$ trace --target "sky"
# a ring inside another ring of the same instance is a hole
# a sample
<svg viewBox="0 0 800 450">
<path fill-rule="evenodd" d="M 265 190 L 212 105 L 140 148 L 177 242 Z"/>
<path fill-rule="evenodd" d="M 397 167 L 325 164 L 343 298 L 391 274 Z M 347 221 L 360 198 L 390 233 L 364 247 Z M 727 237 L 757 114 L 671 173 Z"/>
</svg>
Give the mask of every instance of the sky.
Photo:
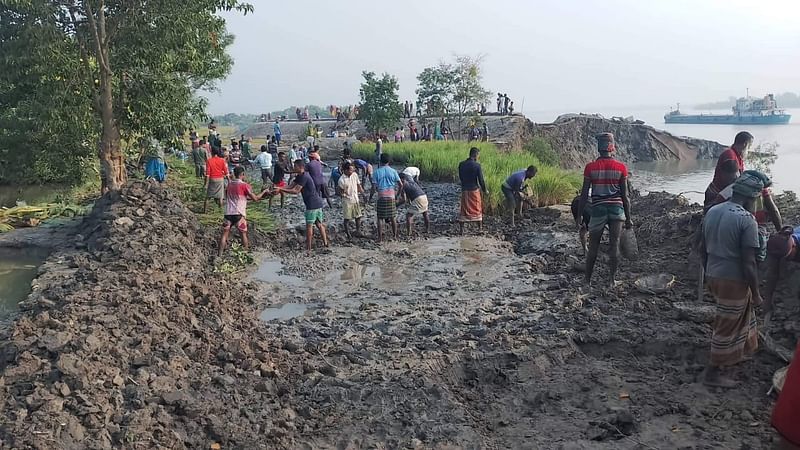
<svg viewBox="0 0 800 450">
<path fill-rule="evenodd" d="M 508 93 L 520 111 L 592 112 L 610 109 L 653 107 L 667 109 L 679 101 L 686 105 L 744 95 L 748 87 L 752 96 L 800 90 L 800 0 L 405 0 L 399 3 L 380 0 L 299 1 L 249 0 L 256 9 L 251 15 L 225 14 L 229 30 L 237 37 L 229 50 L 236 62 L 228 78 L 218 83 L 216 91 L 207 94 L 210 113 L 264 113 L 296 105 L 343 105 L 357 103 L 362 70 L 393 74 L 399 79 L 401 100 L 415 100 L 416 77 L 422 70 L 456 54 L 483 55 L 483 85 L 491 91 Z"/>
</svg>

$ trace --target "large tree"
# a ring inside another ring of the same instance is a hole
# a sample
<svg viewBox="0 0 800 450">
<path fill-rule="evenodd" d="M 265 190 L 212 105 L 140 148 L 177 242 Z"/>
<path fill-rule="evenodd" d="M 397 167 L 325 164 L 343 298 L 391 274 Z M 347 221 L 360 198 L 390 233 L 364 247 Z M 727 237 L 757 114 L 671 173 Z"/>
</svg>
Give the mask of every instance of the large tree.
<svg viewBox="0 0 800 450">
<path fill-rule="evenodd" d="M 0 53 L 13 70 L 0 71 L 0 87 L 6 91 L 2 99 L 10 101 L 0 118 L 0 141 L 18 123 L 32 122 L 45 129 L 66 130 L 76 127 L 81 132 L 49 137 L 62 139 L 59 145 L 64 148 L 97 149 L 105 188 L 118 189 L 126 180 L 125 160 L 122 143 L 136 141 L 142 136 L 165 138 L 188 127 L 204 111 L 204 101 L 195 95 L 196 91 L 212 88 L 215 81 L 227 75 L 233 62 L 225 50 L 233 41 L 219 12 L 233 10 L 252 12 L 252 6 L 237 0 L 28 0 L 3 2 L 0 12 Z M 38 97 L 49 108 L 38 108 L 30 104 L 30 96 Z M 45 96 L 36 90 L 42 86 Z"/>
<path fill-rule="evenodd" d="M 483 56 L 455 55 L 453 62 L 449 63 L 443 61 L 433 67 L 425 68 L 418 76 L 419 85 L 416 91 L 418 98 L 418 103 L 427 107 L 427 114 L 447 116 L 454 115 L 458 120 L 458 130 L 459 136 L 464 126 L 464 117 L 475 111 L 477 104 L 485 103 L 491 93 L 482 86 L 482 66 Z"/>
<path fill-rule="evenodd" d="M 359 118 L 365 120 L 367 130 L 374 133 L 378 133 L 389 130 L 399 122 L 403 113 L 398 94 L 399 86 L 397 78 L 385 73 L 380 78 L 373 72 L 362 72 L 365 81 L 361 84 L 360 93 Z"/>
</svg>

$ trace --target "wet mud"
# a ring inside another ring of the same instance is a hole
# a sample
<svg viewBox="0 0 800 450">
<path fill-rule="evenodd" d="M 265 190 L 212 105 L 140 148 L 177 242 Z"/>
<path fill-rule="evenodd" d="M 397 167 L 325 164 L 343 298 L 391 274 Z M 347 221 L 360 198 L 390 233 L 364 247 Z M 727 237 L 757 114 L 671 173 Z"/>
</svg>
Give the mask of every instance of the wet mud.
<svg viewBox="0 0 800 450">
<path fill-rule="evenodd" d="M 451 449 L 512 448 L 607 449 L 680 448 L 770 448 L 774 439 L 768 420 L 774 399 L 767 395 L 773 372 L 784 364 L 766 351 L 731 372 L 741 386 L 727 391 L 704 387 L 696 381 L 706 362 L 710 336 L 711 298 L 698 303 L 689 249 L 700 211 L 671 195 L 653 194 L 634 203 L 641 253 L 637 262 L 623 261 L 619 285 L 611 289 L 583 286 L 577 233 L 566 208 L 531 210 L 516 229 L 490 217 L 484 233 L 459 236 L 455 223 L 457 187 L 426 184 L 434 222 L 431 234 L 375 244 L 372 218 L 365 225 L 367 236 L 348 240 L 338 231 L 339 209 L 326 210 L 332 229 L 332 247 L 305 255 L 298 223 L 303 214 L 299 198 L 274 213 L 287 227 L 261 241 L 254 270 L 233 279 L 209 272 L 214 231 L 201 229 L 191 215 L 171 194 L 151 185 L 138 184 L 99 204 L 85 223 L 74 247 L 51 255 L 22 314 L 3 335 L 0 344 L 0 439 L 3 446 L 43 448 L 211 448 L 378 448 Z M 773 337 L 786 347 L 795 343 L 797 304 L 790 282 L 780 287 Z M 666 272 L 678 278 L 674 288 L 663 294 L 644 294 L 633 287 L 637 277 Z M 596 271 L 598 284 L 608 276 L 602 255 Z M 789 204 L 784 217 L 800 217 Z"/>
</svg>

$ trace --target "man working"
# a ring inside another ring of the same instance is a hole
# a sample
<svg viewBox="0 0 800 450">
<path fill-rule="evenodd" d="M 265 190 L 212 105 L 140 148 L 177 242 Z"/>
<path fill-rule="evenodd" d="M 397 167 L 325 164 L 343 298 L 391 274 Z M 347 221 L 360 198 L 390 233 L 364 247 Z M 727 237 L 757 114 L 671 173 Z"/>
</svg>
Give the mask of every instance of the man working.
<svg viewBox="0 0 800 450">
<path fill-rule="evenodd" d="M 329 246 L 326 228 L 324 222 L 323 201 L 318 192 L 314 182 L 310 175 L 305 170 L 305 163 L 301 160 L 296 160 L 293 166 L 294 172 L 297 174 L 293 182 L 288 188 L 282 187 L 277 187 L 275 193 L 301 194 L 306 208 L 304 216 L 306 224 L 306 245 L 307 253 L 310 255 L 312 249 L 314 226 L 316 226 L 320 233 L 325 247 Z"/>
<path fill-rule="evenodd" d="M 315 146 L 309 156 L 310 161 L 306 164 L 306 170 L 313 180 L 321 197 L 325 199 L 329 208 L 332 207 L 331 201 L 328 192 L 323 172 L 323 165 L 320 160 L 319 153 L 319 147 Z"/>
<path fill-rule="evenodd" d="M 764 302 L 763 307 L 766 316 L 770 317 L 774 307 L 774 293 L 780 278 L 781 273 L 785 272 L 787 265 L 792 262 L 800 262 L 800 252 L 797 247 L 800 246 L 800 226 L 793 228 L 788 226 L 782 228 L 779 232 L 771 236 L 767 243 L 766 274 L 766 278 L 763 295 Z"/>
<path fill-rule="evenodd" d="M 601 240 L 606 226 L 609 228 L 610 287 L 614 286 L 619 257 L 619 245 L 623 224 L 627 228 L 632 227 L 627 179 L 628 175 L 627 167 L 621 162 L 616 160 L 612 155 L 616 150 L 613 133 L 603 133 L 596 136 L 598 146 L 599 158 L 585 166 L 584 179 L 579 205 L 577 211 L 582 212 L 586 209 L 591 188 L 591 218 L 588 226 L 589 232 L 589 244 L 586 264 L 585 283 L 590 284 Z"/>
<path fill-rule="evenodd" d="M 206 196 L 203 207 L 203 212 L 207 212 L 207 204 L 209 198 L 217 200 L 221 209 L 223 207 L 224 189 L 224 181 L 229 175 L 228 167 L 227 163 L 223 157 L 221 151 L 215 150 L 212 150 L 212 157 L 206 162 L 206 179 L 205 177 Z"/>
<path fill-rule="evenodd" d="M 458 168 L 461 187 L 460 212 L 458 217 L 460 233 L 464 234 L 464 226 L 465 222 L 477 222 L 479 226 L 479 230 L 482 230 L 482 198 L 481 193 L 488 196 L 488 191 L 484 179 L 480 163 L 478 162 L 480 150 L 476 147 L 471 147 L 468 159 L 460 163 Z"/>
<path fill-rule="evenodd" d="M 390 158 L 388 154 L 381 154 L 381 167 L 376 170 L 373 177 L 373 192 L 377 191 L 378 196 L 376 208 L 377 216 L 378 242 L 382 242 L 383 238 L 383 221 L 390 223 L 395 239 L 398 239 L 398 227 L 396 219 L 396 198 L 397 189 L 402 187 L 402 183 L 396 170 L 390 167 Z"/>
<path fill-rule="evenodd" d="M 425 226 L 425 233 L 429 233 L 430 229 L 430 224 L 428 203 L 428 199 L 426 194 L 413 177 L 404 171 L 400 176 L 402 182 L 401 197 L 401 203 L 408 203 L 408 208 L 406 214 L 406 229 L 408 237 L 412 237 L 413 223 L 413 218 L 417 215 L 422 215 Z"/>
<path fill-rule="evenodd" d="M 768 230 L 768 222 L 772 222 L 776 231 L 782 230 L 782 218 L 779 210 L 773 199 L 771 190 L 772 182 L 769 177 L 759 171 L 751 170 L 746 170 L 739 176 L 754 176 L 759 178 L 764 186 L 761 194 L 756 200 L 754 204 L 753 214 L 759 227 L 759 237 L 760 247 L 757 256 L 757 260 L 761 262 L 765 261 L 767 257 L 767 243 L 770 233 Z M 729 200 L 732 196 L 733 183 L 720 192 L 714 200 L 712 206 Z"/>
<path fill-rule="evenodd" d="M 515 219 L 517 214 L 521 215 L 522 199 L 522 192 L 525 185 L 525 181 L 534 177 L 538 171 L 536 167 L 532 165 L 526 169 L 515 172 L 507 178 L 501 187 L 501 190 L 504 196 L 506 208 L 511 211 L 511 225 L 515 227 Z"/>
<path fill-rule="evenodd" d="M 277 162 L 273 166 L 273 172 L 272 183 L 275 188 L 282 188 L 286 186 L 286 175 L 292 172 L 292 170 L 284 152 L 279 152 Z M 280 206 L 284 208 L 284 193 L 280 191 Z M 269 197 L 268 208 L 272 207 L 272 196 Z"/>
<path fill-rule="evenodd" d="M 758 345 L 758 337 L 754 307 L 761 304 L 756 256 L 759 246 L 757 223 L 751 213 L 755 200 L 764 188 L 759 177 L 741 176 L 733 185 L 733 197 L 728 201 L 712 207 L 705 216 L 703 227 L 707 286 L 715 298 L 718 306 L 714 322 L 709 365 L 702 380 L 707 386 L 734 387 L 736 382 L 720 375 L 721 368 L 734 365 L 753 355 Z"/>
<path fill-rule="evenodd" d="M 403 169 L 402 173 L 404 173 L 410 176 L 412 180 L 418 183 L 421 172 L 419 168 L 410 166 Z"/>
<path fill-rule="evenodd" d="M 259 154 L 255 159 L 254 164 L 260 169 L 262 184 L 265 186 L 272 181 L 273 174 L 272 171 L 272 154 L 268 150 L 268 146 L 262 145 L 260 149 L 261 150 Z"/>
<path fill-rule="evenodd" d="M 219 243 L 218 255 L 222 256 L 224 250 L 232 227 L 236 227 L 241 233 L 243 245 L 245 249 L 249 249 L 248 230 L 246 216 L 247 200 L 257 201 L 261 200 L 269 191 L 265 190 L 257 195 L 253 194 L 252 190 L 250 185 L 244 181 L 245 175 L 245 168 L 240 166 L 234 169 L 234 179 L 231 180 L 225 190 L 226 196 L 226 202 L 223 226 L 223 231 Z"/>
<path fill-rule="evenodd" d="M 373 177 L 374 173 L 373 165 L 362 159 L 355 159 L 353 162 L 358 172 L 360 173 L 362 186 L 365 185 L 367 180 L 369 180 L 371 187 L 371 191 L 374 187 Z M 370 199 L 371 202 L 371 196 Z"/>
<path fill-rule="evenodd" d="M 754 138 L 749 132 L 743 131 L 736 135 L 732 146 L 721 153 L 718 159 L 713 178 L 705 193 L 704 210 L 710 209 L 715 203 L 715 199 L 720 192 L 735 181 L 744 170 L 744 161 L 751 146 Z"/>
<path fill-rule="evenodd" d="M 361 225 L 362 213 L 360 203 L 359 194 L 364 192 L 358 175 L 355 171 L 353 164 L 349 162 L 345 162 L 342 166 L 342 173 L 337 184 L 342 196 L 342 204 L 344 221 L 343 226 L 349 240 L 351 237 L 349 227 L 349 222 L 355 221 L 356 231 L 357 236 L 361 236 Z"/>
</svg>

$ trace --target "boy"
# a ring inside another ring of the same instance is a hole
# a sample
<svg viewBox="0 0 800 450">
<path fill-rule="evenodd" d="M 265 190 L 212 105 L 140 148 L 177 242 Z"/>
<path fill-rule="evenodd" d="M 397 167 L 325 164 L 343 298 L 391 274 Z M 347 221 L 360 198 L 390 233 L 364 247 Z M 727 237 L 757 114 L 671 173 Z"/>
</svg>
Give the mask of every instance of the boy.
<svg viewBox="0 0 800 450">
<path fill-rule="evenodd" d="M 525 185 L 525 181 L 532 178 L 536 175 L 538 170 L 535 166 L 531 165 L 526 169 L 515 172 L 507 178 L 501 187 L 501 190 L 505 198 L 506 208 L 511 211 L 511 225 L 515 227 L 515 218 L 517 214 L 522 214 L 522 197 L 521 193 Z"/>
<path fill-rule="evenodd" d="M 292 173 L 290 169 L 284 152 L 279 152 L 277 161 L 273 166 L 273 170 L 272 183 L 275 188 L 282 188 L 286 186 L 286 174 Z M 284 193 L 280 192 L 280 204 L 283 209 L 284 206 Z M 268 207 L 272 208 L 272 196 L 269 196 Z"/>
<path fill-rule="evenodd" d="M 266 190 L 257 195 L 253 194 L 252 190 L 249 184 L 244 181 L 245 175 L 245 168 L 241 166 L 237 166 L 234 170 L 234 179 L 231 180 L 225 190 L 226 202 L 222 236 L 220 237 L 218 255 L 222 256 L 224 250 L 232 227 L 236 227 L 241 233 L 244 248 L 249 249 L 248 231 L 246 219 L 246 214 L 247 200 L 259 201 L 267 194 Z"/>
<path fill-rule="evenodd" d="M 305 163 L 301 160 L 294 161 L 294 172 L 297 174 L 293 182 L 288 188 L 280 187 L 276 189 L 275 193 L 301 194 L 306 208 L 304 215 L 306 224 L 306 248 L 309 256 L 311 253 L 313 238 L 313 229 L 315 224 L 320 233 L 325 247 L 329 246 L 326 228 L 324 224 L 323 201 L 311 176 L 305 172 Z"/>
<path fill-rule="evenodd" d="M 364 192 L 358 175 L 355 171 L 353 164 L 349 162 L 345 162 L 342 167 L 342 174 L 338 182 L 338 186 L 342 194 L 342 200 L 344 223 L 344 230 L 349 240 L 351 237 L 348 223 L 354 219 L 356 227 L 356 235 L 361 237 L 361 224 L 362 212 L 360 206 L 359 194 Z"/>
</svg>

